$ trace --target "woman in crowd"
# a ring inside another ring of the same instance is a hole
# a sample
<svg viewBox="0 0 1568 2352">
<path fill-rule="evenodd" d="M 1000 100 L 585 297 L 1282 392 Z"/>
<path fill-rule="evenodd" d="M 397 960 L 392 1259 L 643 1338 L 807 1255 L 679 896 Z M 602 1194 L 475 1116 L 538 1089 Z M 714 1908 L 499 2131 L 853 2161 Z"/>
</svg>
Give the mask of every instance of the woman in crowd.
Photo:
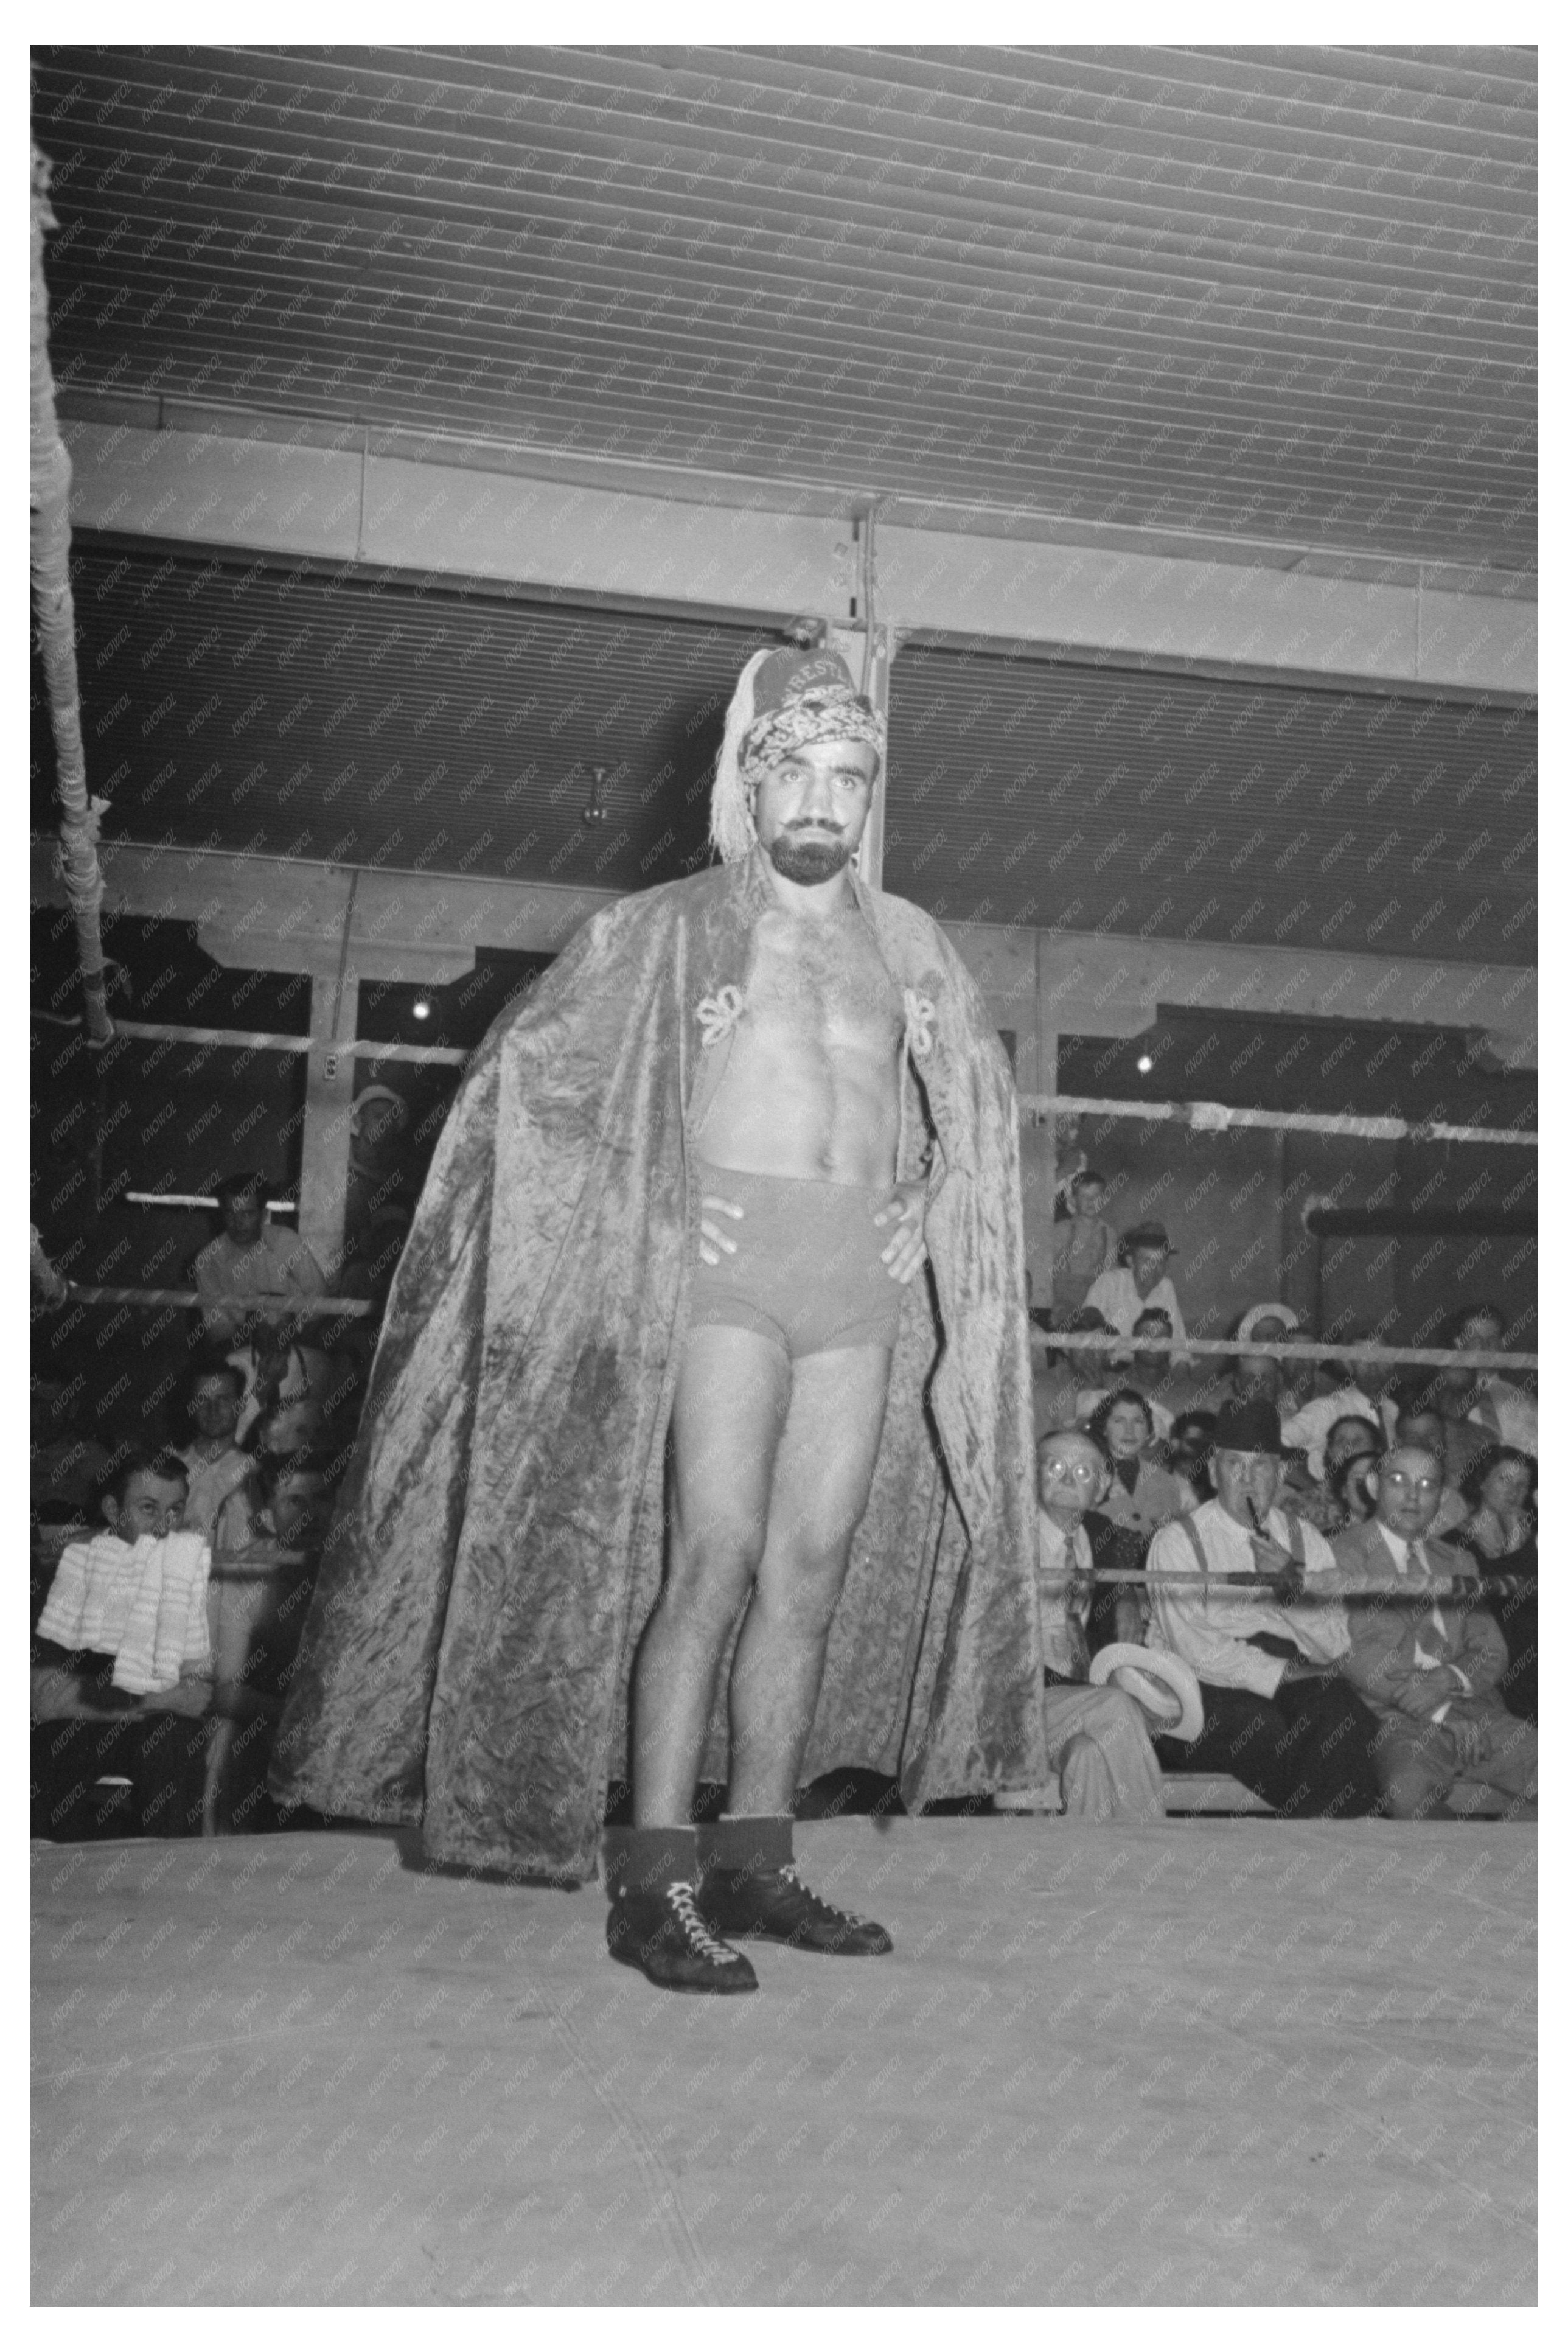
<svg viewBox="0 0 1568 2352">
<path fill-rule="evenodd" d="M 1292 1476 L 1287 1476 L 1285 1506 L 1329 1537 L 1372 1517 L 1375 1502 L 1364 1485 L 1364 1471 L 1375 1465 L 1384 1449 L 1383 1433 L 1369 1417 L 1355 1413 L 1343 1415 L 1330 1426 L 1323 1442 L 1323 1467 L 1322 1475 L 1299 1490 Z"/>
<path fill-rule="evenodd" d="M 1509 1710 L 1531 1723 L 1537 1723 L 1538 1561 L 1535 1502 L 1537 1465 L 1533 1456 L 1513 1446 L 1497 1445 L 1479 1459 L 1462 1481 L 1462 1491 L 1470 1507 L 1469 1517 L 1455 1531 L 1455 1540 L 1468 1546 L 1477 1560 L 1490 1612 L 1508 1643 L 1509 1664 L 1500 1688 Z"/>
<path fill-rule="evenodd" d="M 1147 1402 L 1139 1391 L 1124 1387 L 1112 1391 L 1096 1406 L 1086 1422 L 1087 1432 L 1105 1455 L 1111 1474 L 1107 1495 L 1084 1521 L 1096 1567 L 1130 1570 L 1141 1568 L 1154 1532 L 1197 1506 L 1197 1496 L 1187 1481 L 1148 1457 L 1155 1431 Z M 1146 1623 L 1146 1602 L 1138 1588 L 1111 1588 L 1097 1592 L 1089 1618 L 1089 1636 L 1092 1652 L 1112 1640 L 1142 1641 Z"/>
<path fill-rule="evenodd" d="M 1457 1538 L 1485 1561 L 1505 1573 L 1504 1563 L 1530 1552 L 1532 1569 L 1535 1546 L 1535 1512 L 1536 1463 L 1528 1454 L 1510 1445 L 1495 1445 L 1479 1457 L 1462 1479 L 1460 1491 L 1470 1507 L 1469 1516 L 1457 1531 Z"/>
<path fill-rule="evenodd" d="M 1148 1403 L 1139 1391 L 1124 1387 L 1113 1391 L 1097 1404 L 1085 1425 L 1108 1457 L 1112 1473 L 1111 1489 L 1100 1507 L 1100 1515 L 1113 1524 L 1133 1528 L 1145 1539 L 1170 1520 L 1197 1507 L 1197 1495 L 1185 1478 L 1164 1468 L 1147 1455 L 1155 1433 Z"/>
</svg>

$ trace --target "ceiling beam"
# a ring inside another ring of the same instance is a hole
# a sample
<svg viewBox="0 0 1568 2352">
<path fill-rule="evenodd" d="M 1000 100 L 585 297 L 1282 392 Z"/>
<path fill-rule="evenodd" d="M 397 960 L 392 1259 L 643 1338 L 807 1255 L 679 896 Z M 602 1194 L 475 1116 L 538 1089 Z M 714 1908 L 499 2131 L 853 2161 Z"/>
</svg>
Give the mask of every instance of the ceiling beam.
<svg viewBox="0 0 1568 2352">
<path fill-rule="evenodd" d="M 758 505 L 755 485 L 743 503 L 530 475 L 452 460 L 439 446 L 387 455 L 366 428 L 282 434 L 278 425 L 189 428 L 176 415 L 161 426 L 76 416 L 61 420 L 73 467 L 72 526 L 182 541 L 233 551 L 404 569 L 424 579 L 491 580 L 599 597 L 675 600 L 853 625 L 859 567 L 849 506 L 841 516 Z M 876 614 L 897 628 L 994 638 L 1092 658 L 1096 654 L 1182 667 L 1218 663 L 1313 681 L 1353 679 L 1391 690 L 1530 695 L 1537 687 L 1537 606 L 1527 595 L 1437 586 L 1408 565 L 1324 564 L 1303 550 L 1248 551 L 1259 560 L 1038 539 L 882 517 L 877 528 Z"/>
</svg>

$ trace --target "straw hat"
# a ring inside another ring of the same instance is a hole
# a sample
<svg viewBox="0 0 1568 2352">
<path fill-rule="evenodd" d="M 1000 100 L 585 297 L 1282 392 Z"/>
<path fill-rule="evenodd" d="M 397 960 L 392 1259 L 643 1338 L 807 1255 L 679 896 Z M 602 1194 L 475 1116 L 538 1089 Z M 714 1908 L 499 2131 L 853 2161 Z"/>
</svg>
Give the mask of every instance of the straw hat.
<svg viewBox="0 0 1568 2352">
<path fill-rule="evenodd" d="M 1092 1685 L 1113 1685 L 1139 1703 L 1153 1734 L 1193 1741 L 1202 1733 L 1204 1719 L 1201 1695 L 1197 1678 L 1186 1662 L 1172 1654 L 1133 1643 L 1116 1643 L 1101 1649 L 1091 1661 L 1088 1678 Z"/>
</svg>

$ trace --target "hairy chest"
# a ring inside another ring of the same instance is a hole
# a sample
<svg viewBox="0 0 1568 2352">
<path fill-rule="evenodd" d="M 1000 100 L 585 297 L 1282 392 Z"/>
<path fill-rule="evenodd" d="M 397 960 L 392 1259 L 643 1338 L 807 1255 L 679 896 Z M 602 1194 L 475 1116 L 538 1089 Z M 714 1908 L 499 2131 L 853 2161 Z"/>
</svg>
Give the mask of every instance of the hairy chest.
<svg viewBox="0 0 1568 2352">
<path fill-rule="evenodd" d="M 896 1051 L 904 1020 L 902 993 L 888 972 L 863 922 L 857 916 L 823 924 L 777 914 L 765 917 L 758 926 L 745 995 L 747 1013 L 758 1026 L 783 1026 L 795 1034 L 852 1040 L 869 1048 Z"/>
</svg>

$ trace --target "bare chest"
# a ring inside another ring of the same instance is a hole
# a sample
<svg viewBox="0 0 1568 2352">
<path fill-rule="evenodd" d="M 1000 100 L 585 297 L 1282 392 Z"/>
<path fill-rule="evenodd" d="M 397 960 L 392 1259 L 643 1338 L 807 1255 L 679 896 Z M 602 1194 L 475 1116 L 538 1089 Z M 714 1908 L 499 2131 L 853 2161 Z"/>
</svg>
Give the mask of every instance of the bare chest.
<svg viewBox="0 0 1568 2352">
<path fill-rule="evenodd" d="M 785 1029 L 802 1041 L 810 1038 L 852 1044 L 867 1050 L 895 1052 L 903 1031 L 903 996 L 883 964 L 864 922 L 857 915 L 827 923 L 805 922 L 785 914 L 768 914 L 758 924 L 746 993 L 747 1013 L 759 1028 Z"/>
</svg>

